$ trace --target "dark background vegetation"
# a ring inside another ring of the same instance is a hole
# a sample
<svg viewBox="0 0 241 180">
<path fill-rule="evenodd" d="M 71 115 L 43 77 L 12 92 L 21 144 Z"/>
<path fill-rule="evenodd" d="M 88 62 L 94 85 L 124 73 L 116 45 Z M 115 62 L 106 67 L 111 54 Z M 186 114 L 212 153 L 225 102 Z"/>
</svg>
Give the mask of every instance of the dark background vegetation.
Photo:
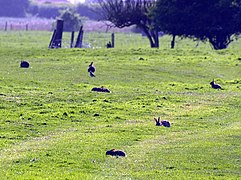
<svg viewBox="0 0 241 180">
<path fill-rule="evenodd" d="M 0 16 L 5 17 L 25 17 L 54 18 L 58 17 L 63 10 L 71 9 L 73 13 L 73 18 L 77 12 L 82 17 L 93 20 L 106 20 L 112 23 L 114 27 L 122 28 L 126 27 L 135 26 L 145 34 L 149 41 L 151 47 L 159 48 L 159 40 L 158 36 L 159 32 L 163 32 L 172 36 L 171 48 L 175 48 L 175 36 L 186 38 L 189 38 L 200 41 L 209 42 L 213 49 L 218 50 L 227 48 L 229 44 L 239 37 L 241 30 L 241 0 L 178 0 L 174 1 L 166 0 L 157 0 L 156 2 L 147 0 L 128 0 L 124 1 L 120 0 L 98 0 L 100 3 L 88 3 L 73 5 L 69 3 L 53 3 L 49 2 L 43 3 L 37 3 L 36 1 L 24 0 L 0 0 Z"/>
<path fill-rule="evenodd" d="M 13 17 L 24 17 L 26 14 L 27 9 L 29 8 L 30 4 L 29 0 L 7 0 L 9 1 L 4 0 L 0 0 L 0 16 Z"/>
<path fill-rule="evenodd" d="M 123 27 L 133 25 L 135 25 L 145 33 L 150 42 L 150 47 L 159 47 L 159 41 L 157 37 L 157 33 L 161 31 L 174 37 L 170 46 L 174 49 L 175 43 L 175 37 L 177 36 L 185 38 L 188 37 L 200 41 L 208 41 L 214 50 L 226 49 L 231 42 L 236 38 L 237 38 L 241 31 L 241 0 L 235 0 L 177 0 L 173 1 L 167 0 L 159 0 L 155 1 L 141 0 L 135 1 L 127 0 L 124 2 L 121 0 L 100 0 L 100 4 L 103 10 L 103 16 L 108 20 L 115 24 L 118 27 Z"/>
<path fill-rule="evenodd" d="M 4 0 L 0 0 L 0 17 L 19 17 L 34 16 L 44 18 L 55 18 L 59 15 L 59 11 L 68 8 L 72 8 L 82 16 L 84 16 L 94 20 L 97 20 L 99 17 L 97 13 L 96 12 L 100 9 L 99 6 L 92 4 L 80 4 L 74 5 L 66 3 L 38 3 L 34 1 L 24 0 L 7 0 L 9 1 Z"/>
<path fill-rule="evenodd" d="M 36 16 L 44 18 L 54 18 L 59 15 L 59 11 L 67 8 L 71 8 L 73 9 L 82 16 L 86 17 L 93 20 L 98 20 L 99 16 L 96 12 L 100 9 L 98 6 L 85 4 L 79 4 L 75 6 L 74 6 L 70 4 L 39 4 L 33 3 L 32 5 L 31 3 L 27 10 L 28 13 L 34 16 Z"/>
</svg>

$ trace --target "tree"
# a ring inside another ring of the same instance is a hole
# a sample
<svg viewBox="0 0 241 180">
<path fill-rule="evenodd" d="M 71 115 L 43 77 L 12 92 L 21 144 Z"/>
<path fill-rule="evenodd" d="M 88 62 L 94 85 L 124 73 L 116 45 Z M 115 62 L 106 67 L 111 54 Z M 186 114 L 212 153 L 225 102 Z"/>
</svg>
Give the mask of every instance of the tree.
<svg viewBox="0 0 241 180">
<path fill-rule="evenodd" d="M 64 9 L 66 10 L 61 10 L 60 13 L 60 17 L 59 15 L 58 19 L 62 19 L 64 22 L 64 31 L 70 32 L 74 31 L 78 31 L 80 27 L 82 24 L 81 19 L 79 14 L 70 9 Z"/>
<path fill-rule="evenodd" d="M 0 0 L 0 16 L 9 17 L 24 17 L 27 9 L 29 5 L 29 0 Z"/>
<path fill-rule="evenodd" d="M 85 3 L 81 3 L 77 4 L 76 8 L 76 12 L 80 13 L 82 17 L 83 16 L 89 18 L 89 19 L 98 20 L 99 16 L 98 12 L 100 11 L 100 6 L 97 4 L 91 3 L 93 4 L 88 4 L 85 0 Z"/>
<path fill-rule="evenodd" d="M 135 25 L 144 32 L 149 40 L 151 48 L 152 47 L 159 47 L 158 31 L 157 30 L 155 26 L 155 21 L 149 15 L 149 13 L 154 6 L 155 6 L 155 2 L 148 0 L 99 0 L 99 1 L 101 8 L 101 14 L 103 19 L 109 21 L 114 24 L 114 26 L 119 28 L 128 27 L 134 25 Z"/>
<path fill-rule="evenodd" d="M 156 19 L 156 24 L 160 29 L 166 33 L 171 35 L 176 36 L 188 37 L 198 39 L 204 41 L 209 41 L 212 46 L 215 50 L 227 48 L 229 44 L 233 41 L 233 37 L 239 34 L 241 30 L 241 21 L 240 14 L 241 4 L 240 0 L 178 0 L 158 0 L 155 9 L 151 12 L 152 16 Z"/>
</svg>

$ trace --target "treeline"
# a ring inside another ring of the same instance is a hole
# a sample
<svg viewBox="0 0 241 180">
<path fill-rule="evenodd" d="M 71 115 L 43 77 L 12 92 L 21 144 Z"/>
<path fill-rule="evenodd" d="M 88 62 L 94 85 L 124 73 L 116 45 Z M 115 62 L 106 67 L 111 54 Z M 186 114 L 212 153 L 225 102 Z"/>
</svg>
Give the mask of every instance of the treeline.
<svg viewBox="0 0 241 180">
<path fill-rule="evenodd" d="M 75 6 L 70 4 L 61 4 L 57 5 L 53 4 L 30 4 L 28 8 L 27 13 L 31 14 L 31 15 L 43 18 L 54 18 L 59 15 L 59 13 L 60 11 L 68 8 L 72 9 L 76 12 L 82 16 L 86 17 L 90 19 L 97 20 L 99 17 L 96 12 L 100 9 L 99 8 L 98 6 L 92 6 L 85 4 L 79 4 Z"/>
<path fill-rule="evenodd" d="M 241 0 L 178 0 L 174 1 L 166 0 L 158 0 L 154 10 L 151 13 L 156 21 L 155 23 L 158 28 L 173 36 L 175 39 L 175 36 L 186 37 L 196 39 L 203 41 L 209 41 L 214 49 L 223 49 L 227 48 L 229 44 L 233 41 L 235 37 L 238 38 L 238 36 L 241 32 Z"/>
<path fill-rule="evenodd" d="M 224 49 L 241 34 L 241 0 L 155 0 L 100 0 L 98 5 L 94 6 L 93 5 L 89 6 L 86 4 L 79 4 L 75 6 L 70 4 L 63 3 L 58 5 L 49 3 L 41 4 L 30 2 L 30 0 L 5 0 L 0 0 L 0 16 L 15 17 L 34 16 L 42 18 L 57 18 L 62 10 L 70 9 L 74 12 L 67 12 L 70 18 L 67 18 L 67 22 L 71 20 L 72 14 L 77 13 L 82 17 L 84 16 L 90 19 L 98 20 L 102 19 L 112 22 L 111 26 L 113 26 L 120 28 L 133 26 L 134 25 L 144 33 L 148 39 L 151 47 L 159 47 L 159 32 L 171 35 L 173 38 L 171 44 L 171 48 L 175 48 L 175 37 L 190 38 L 200 41 L 208 41 L 215 50 Z M 73 28 L 76 23 L 70 23 Z"/>
<path fill-rule="evenodd" d="M 145 0 L 104 0 L 99 4 L 102 8 L 103 18 L 111 22 L 117 27 L 121 28 L 136 25 L 146 36 L 149 40 L 151 47 L 159 47 L 159 37 L 158 39 L 159 32 L 163 32 L 172 36 L 171 48 L 174 48 L 175 44 L 175 37 L 189 38 L 203 42 L 208 41 L 215 50 L 223 49 L 227 48 L 230 43 L 237 38 L 238 38 L 241 33 L 241 0 L 159 0 L 155 1 Z"/>
<path fill-rule="evenodd" d="M 5 17 L 24 17 L 26 14 L 26 12 L 30 4 L 29 0 L 0 0 L 0 16 Z"/>
<path fill-rule="evenodd" d="M 86 4 L 79 4 L 75 6 L 71 4 L 62 3 L 60 4 L 43 3 L 43 4 L 36 3 L 28 0 L 7 0 L 9 1 L 4 0 L 0 0 L 0 17 L 19 17 L 34 16 L 42 18 L 56 18 L 60 13 L 59 14 L 60 11 L 68 8 L 73 9 L 82 16 L 86 17 L 90 19 L 97 20 L 99 17 L 96 12 L 99 11 L 99 7 L 97 6 L 90 5 L 92 6 L 90 6 Z"/>
</svg>

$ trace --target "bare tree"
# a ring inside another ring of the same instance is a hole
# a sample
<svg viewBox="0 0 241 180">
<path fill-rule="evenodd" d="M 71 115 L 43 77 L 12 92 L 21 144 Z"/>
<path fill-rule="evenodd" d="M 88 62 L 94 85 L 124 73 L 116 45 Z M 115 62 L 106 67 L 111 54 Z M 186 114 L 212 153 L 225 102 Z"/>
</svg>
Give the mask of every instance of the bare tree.
<svg viewBox="0 0 241 180">
<path fill-rule="evenodd" d="M 155 29 L 155 24 L 154 19 L 148 14 L 155 5 L 155 1 L 149 0 L 98 0 L 100 4 L 102 10 L 101 12 L 102 18 L 113 23 L 115 27 L 121 28 L 130 26 L 135 25 L 144 32 L 148 39 L 149 39 L 150 45 L 153 49 L 154 47 L 158 48 L 159 46 L 158 31 L 156 27 Z"/>
</svg>

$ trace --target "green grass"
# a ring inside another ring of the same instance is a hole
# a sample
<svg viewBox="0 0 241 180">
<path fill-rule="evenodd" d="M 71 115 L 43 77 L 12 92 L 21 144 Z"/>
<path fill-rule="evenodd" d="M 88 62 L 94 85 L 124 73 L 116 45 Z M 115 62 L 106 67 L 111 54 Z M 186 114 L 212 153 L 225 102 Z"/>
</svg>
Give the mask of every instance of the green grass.
<svg viewBox="0 0 241 180">
<path fill-rule="evenodd" d="M 241 79 L 241 60 L 240 41 L 233 42 L 228 49 L 220 51 L 213 51 L 208 44 L 201 43 L 195 48 L 196 43 L 189 40 L 179 40 L 175 49 L 169 49 L 170 37 L 160 38 L 160 49 L 150 49 L 147 44 L 140 43 L 140 47 L 127 44 L 125 49 L 117 45 L 121 39 L 125 42 L 134 41 L 123 34 L 116 34 L 116 48 L 112 49 L 99 48 L 91 49 L 47 49 L 52 32 L 0 32 L 0 174 L 3 179 L 240 179 L 241 175 Z M 124 158 L 106 157 L 105 152 L 113 148 L 124 150 L 128 155 Z M 171 122 L 171 128 L 156 127 L 153 118 L 158 116 Z M 97 69 L 96 78 L 90 78 L 87 72 L 87 67 L 92 60 Z M 113 92 L 109 94 L 92 92 L 93 87 L 104 85 Z M 213 79 L 222 86 L 225 90 L 213 90 L 208 83 Z M 19 64 L 22 59 L 28 60 L 32 66 L 28 69 L 19 69 Z M 131 35 L 137 42 L 144 40 L 139 36 Z"/>
</svg>

